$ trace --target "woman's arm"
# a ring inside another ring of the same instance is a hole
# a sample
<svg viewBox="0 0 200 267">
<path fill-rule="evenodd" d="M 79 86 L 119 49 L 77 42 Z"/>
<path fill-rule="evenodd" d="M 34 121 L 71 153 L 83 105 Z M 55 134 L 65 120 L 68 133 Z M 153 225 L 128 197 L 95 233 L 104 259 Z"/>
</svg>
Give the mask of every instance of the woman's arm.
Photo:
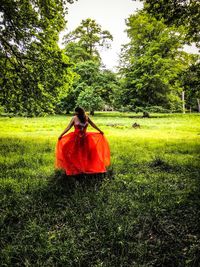
<svg viewBox="0 0 200 267">
<path fill-rule="evenodd" d="M 64 134 L 68 132 L 74 124 L 74 119 L 73 117 L 68 125 L 58 138 L 60 140 Z"/>
<path fill-rule="evenodd" d="M 100 130 L 88 116 L 88 121 L 91 126 L 97 130 L 102 134 L 104 134 L 103 131 Z"/>
</svg>

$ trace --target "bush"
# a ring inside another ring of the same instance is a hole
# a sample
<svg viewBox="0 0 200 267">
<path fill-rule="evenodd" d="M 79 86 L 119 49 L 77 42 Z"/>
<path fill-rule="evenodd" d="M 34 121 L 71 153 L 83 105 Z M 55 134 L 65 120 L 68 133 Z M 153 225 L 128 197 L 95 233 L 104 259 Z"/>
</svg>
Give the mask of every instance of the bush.
<svg viewBox="0 0 200 267">
<path fill-rule="evenodd" d="M 5 112 L 4 107 L 0 105 L 0 115 L 4 113 Z"/>
<path fill-rule="evenodd" d="M 151 107 L 147 107 L 146 110 L 146 111 L 154 113 L 170 113 L 170 110 L 167 109 L 162 107 L 163 106 L 149 106 Z"/>
<path fill-rule="evenodd" d="M 126 105 L 128 106 L 121 106 L 118 110 L 118 111 L 123 112 L 129 112 L 134 111 L 132 106 L 130 105 Z"/>
<path fill-rule="evenodd" d="M 103 109 L 104 103 L 101 97 L 95 93 L 94 89 L 92 88 L 93 87 L 87 86 L 84 91 L 82 91 L 79 95 L 77 102 L 78 107 L 79 106 L 82 106 L 84 108 L 92 114 L 94 114 L 95 109 L 96 110 L 100 110 Z"/>
<path fill-rule="evenodd" d="M 163 106 L 148 106 L 146 107 L 137 107 L 133 110 L 137 113 L 142 112 L 142 113 L 146 112 L 155 113 L 170 113 L 170 110 L 167 109 L 162 107 Z"/>
</svg>

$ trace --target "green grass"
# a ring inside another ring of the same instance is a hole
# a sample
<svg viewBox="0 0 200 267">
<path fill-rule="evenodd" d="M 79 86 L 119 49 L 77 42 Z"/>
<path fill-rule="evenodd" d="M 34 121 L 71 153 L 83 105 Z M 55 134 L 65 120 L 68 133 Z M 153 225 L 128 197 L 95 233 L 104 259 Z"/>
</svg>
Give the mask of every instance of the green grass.
<svg viewBox="0 0 200 267">
<path fill-rule="evenodd" d="M 153 266 L 199 266 L 200 258 L 200 116 L 196 114 L 153 114 L 152 118 L 146 119 L 139 118 L 136 114 L 125 113 L 97 113 L 92 120 L 104 131 L 110 145 L 112 163 L 105 177 L 97 176 L 66 177 L 63 172 L 54 170 L 55 146 L 59 135 L 70 120 L 70 116 L 53 116 L 42 118 L 0 118 L 0 126 L 1 208 L 1 266 L 46 266 L 115 267 L 136 266 L 140 267 Z M 141 127 L 137 129 L 131 128 L 134 122 L 139 123 Z"/>
</svg>

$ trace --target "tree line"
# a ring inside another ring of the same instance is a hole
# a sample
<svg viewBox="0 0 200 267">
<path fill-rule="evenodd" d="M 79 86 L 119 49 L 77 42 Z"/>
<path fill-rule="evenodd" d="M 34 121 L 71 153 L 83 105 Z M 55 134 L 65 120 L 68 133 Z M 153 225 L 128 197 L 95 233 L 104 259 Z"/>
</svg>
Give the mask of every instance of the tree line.
<svg viewBox="0 0 200 267">
<path fill-rule="evenodd" d="M 64 49 L 58 46 L 59 34 L 67 25 L 67 4 L 74 4 L 71 0 L 64 1 L 60 0 L 39 1 L 21 0 L 17 1 L 2 0 L 0 10 L 0 102 L 1 108 L 4 112 L 25 116 L 41 116 L 46 114 L 67 113 L 71 111 L 78 105 L 82 106 L 92 114 L 97 110 L 107 110 L 134 111 L 147 110 L 159 112 L 181 112 L 184 103 L 187 110 L 200 111 L 199 56 L 186 53 L 183 49 L 184 45 L 194 43 L 199 47 L 200 4 L 195 1 L 176 1 L 176 5 L 169 1 L 144 1 L 144 8 L 126 19 L 126 31 L 130 41 L 122 46 L 119 65 L 116 72 L 109 70 L 103 65 L 100 53 L 100 49 L 108 49 L 112 46 L 113 35 L 108 31 L 103 29 L 96 21 L 89 18 L 82 21 L 78 27 L 64 36 L 63 41 Z"/>
</svg>

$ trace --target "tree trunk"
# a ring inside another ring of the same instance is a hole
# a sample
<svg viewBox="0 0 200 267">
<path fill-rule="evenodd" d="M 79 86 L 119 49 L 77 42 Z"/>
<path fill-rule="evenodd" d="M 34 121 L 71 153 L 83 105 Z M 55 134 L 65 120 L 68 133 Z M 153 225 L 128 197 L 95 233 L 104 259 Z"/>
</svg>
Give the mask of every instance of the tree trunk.
<svg viewBox="0 0 200 267">
<path fill-rule="evenodd" d="M 94 111 L 92 109 L 90 112 L 90 115 L 94 115 Z"/>
<path fill-rule="evenodd" d="M 198 108 L 198 112 L 200 112 L 200 99 L 197 98 Z"/>
<path fill-rule="evenodd" d="M 185 93 L 186 92 L 182 91 L 182 104 L 183 114 L 185 114 Z"/>
<path fill-rule="evenodd" d="M 144 111 L 143 114 L 143 118 L 150 118 L 150 114 L 146 111 Z"/>
</svg>

